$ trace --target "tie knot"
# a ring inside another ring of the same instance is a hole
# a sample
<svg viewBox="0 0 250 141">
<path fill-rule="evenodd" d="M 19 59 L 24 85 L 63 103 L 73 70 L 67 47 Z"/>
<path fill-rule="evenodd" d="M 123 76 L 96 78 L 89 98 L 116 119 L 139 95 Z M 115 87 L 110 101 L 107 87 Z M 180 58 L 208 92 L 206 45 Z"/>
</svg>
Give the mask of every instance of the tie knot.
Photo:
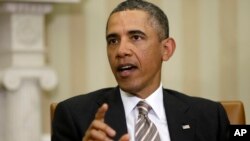
<svg viewBox="0 0 250 141">
<path fill-rule="evenodd" d="M 146 103 L 147 102 L 141 101 L 140 102 L 139 101 L 137 105 L 136 105 L 138 109 L 139 113 L 139 115 L 147 115 L 150 110 L 151 110 L 151 106 Z"/>
</svg>

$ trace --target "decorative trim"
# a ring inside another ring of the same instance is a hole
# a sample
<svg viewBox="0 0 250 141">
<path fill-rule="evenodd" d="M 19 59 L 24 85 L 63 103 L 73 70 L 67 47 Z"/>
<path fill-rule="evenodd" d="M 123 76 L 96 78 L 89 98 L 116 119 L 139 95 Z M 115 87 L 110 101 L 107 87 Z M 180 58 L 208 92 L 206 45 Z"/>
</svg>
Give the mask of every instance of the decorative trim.
<svg viewBox="0 0 250 141">
<path fill-rule="evenodd" d="M 29 3 L 25 2 L 27 3 L 22 2 L 24 3 L 18 2 L 3 2 L 5 3 L 0 3 L 0 14 L 1 12 L 12 13 L 23 13 L 40 14 L 46 14 L 52 11 L 52 5 L 47 3 Z"/>
<path fill-rule="evenodd" d="M 3 85 L 7 90 L 14 91 L 18 89 L 24 79 L 33 79 L 38 80 L 39 83 L 42 90 L 50 91 L 54 89 L 57 85 L 58 83 L 57 76 L 55 72 L 55 71 L 50 68 L 46 67 L 42 67 L 44 68 L 36 68 L 32 69 L 22 68 L 12 68 L 8 69 L 3 73 L 2 80 L 1 79 Z"/>
<path fill-rule="evenodd" d="M 41 17 L 26 15 L 25 16 L 21 16 L 15 17 L 14 27 L 13 28 L 15 32 L 14 34 L 16 37 L 17 43 L 18 41 L 21 45 L 22 44 L 27 47 L 37 47 L 35 46 L 37 43 L 41 43 L 43 38 L 42 36 L 43 34 L 43 27 L 40 25 L 43 25 L 43 21 Z"/>
</svg>

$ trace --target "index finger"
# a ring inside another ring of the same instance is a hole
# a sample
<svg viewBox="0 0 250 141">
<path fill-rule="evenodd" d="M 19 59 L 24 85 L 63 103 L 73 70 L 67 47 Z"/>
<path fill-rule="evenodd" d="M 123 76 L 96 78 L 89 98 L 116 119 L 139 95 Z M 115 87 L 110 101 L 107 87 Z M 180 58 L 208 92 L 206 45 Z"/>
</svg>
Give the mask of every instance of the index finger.
<svg viewBox="0 0 250 141">
<path fill-rule="evenodd" d="M 105 102 L 98 110 L 96 113 L 95 118 L 97 120 L 102 120 L 103 122 L 106 113 L 108 109 L 108 106 Z"/>
</svg>

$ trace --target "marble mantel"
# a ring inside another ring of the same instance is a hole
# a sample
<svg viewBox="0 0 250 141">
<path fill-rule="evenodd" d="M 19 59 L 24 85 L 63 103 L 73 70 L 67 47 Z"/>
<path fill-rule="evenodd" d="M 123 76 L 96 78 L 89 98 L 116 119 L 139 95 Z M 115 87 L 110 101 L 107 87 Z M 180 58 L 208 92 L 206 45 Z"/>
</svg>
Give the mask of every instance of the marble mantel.
<svg viewBox="0 0 250 141">
<path fill-rule="evenodd" d="M 0 114 L 0 141 L 41 141 L 42 134 L 41 117 L 41 94 L 45 91 L 51 91 L 56 87 L 58 82 L 57 78 L 57 74 L 46 62 L 46 53 L 44 31 L 45 15 L 50 13 L 53 9 L 53 4 L 58 3 L 73 3 L 81 1 L 79 0 L 0 0 Z"/>
</svg>

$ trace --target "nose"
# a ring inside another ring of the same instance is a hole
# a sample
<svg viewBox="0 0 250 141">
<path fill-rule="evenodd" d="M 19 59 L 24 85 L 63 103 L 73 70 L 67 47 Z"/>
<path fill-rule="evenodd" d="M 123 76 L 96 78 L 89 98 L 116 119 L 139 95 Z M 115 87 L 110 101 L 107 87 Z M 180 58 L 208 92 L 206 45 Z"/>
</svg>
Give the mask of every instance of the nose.
<svg viewBox="0 0 250 141">
<path fill-rule="evenodd" d="M 131 46 L 130 43 L 125 40 L 121 40 L 119 47 L 118 45 L 117 53 L 117 57 L 120 58 L 128 56 L 130 56 L 132 52 L 131 50 Z"/>
</svg>

